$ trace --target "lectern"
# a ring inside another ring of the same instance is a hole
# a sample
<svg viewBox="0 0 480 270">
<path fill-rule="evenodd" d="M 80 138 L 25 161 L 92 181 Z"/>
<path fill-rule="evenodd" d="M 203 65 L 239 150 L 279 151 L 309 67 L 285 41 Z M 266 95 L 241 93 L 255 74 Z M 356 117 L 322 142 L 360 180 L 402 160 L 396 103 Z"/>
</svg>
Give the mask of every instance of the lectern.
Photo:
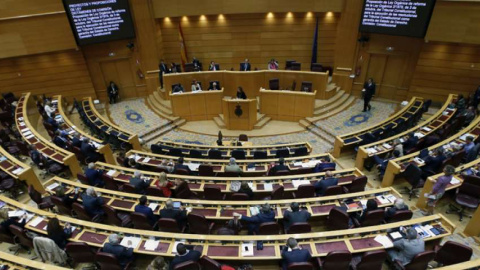
<svg viewBox="0 0 480 270">
<path fill-rule="evenodd" d="M 257 121 L 257 99 L 230 99 L 224 98 L 222 101 L 223 112 L 224 118 L 224 122 L 228 130 L 252 130 Z"/>
</svg>

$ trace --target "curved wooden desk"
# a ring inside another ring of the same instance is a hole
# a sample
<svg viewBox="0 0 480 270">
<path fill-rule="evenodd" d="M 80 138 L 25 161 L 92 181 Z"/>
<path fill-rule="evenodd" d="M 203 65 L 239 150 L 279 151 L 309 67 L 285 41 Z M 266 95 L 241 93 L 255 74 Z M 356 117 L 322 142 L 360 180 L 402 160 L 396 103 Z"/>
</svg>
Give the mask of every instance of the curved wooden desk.
<svg viewBox="0 0 480 270">
<path fill-rule="evenodd" d="M 288 89 L 292 90 L 291 87 L 296 81 L 295 91 L 300 91 L 301 83 L 307 81 L 312 83 L 312 91 L 316 91 L 316 99 L 328 99 L 334 92 L 330 93 L 326 91 L 328 82 L 328 72 L 313 72 L 285 70 L 263 70 L 243 72 L 244 71 L 208 71 L 181 73 L 176 73 L 164 74 L 163 79 L 165 92 L 162 93 L 165 100 L 170 98 L 169 94 L 172 90 L 171 85 L 181 83 L 184 87 L 186 91 L 190 91 L 191 84 L 194 79 L 200 82 L 204 89 L 208 89 L 210 81 L 219 81 L 221 87 L 225 89 L 224 96 L 236 96 L 236 90 L 238 86 L 242 86 L 247 96 L 251 98 L 259 96 L 259 88 L 269 88 L 269 83 L 270 79 L 279 79 L 281 89 Z"/>
<path fill-rule="evenodd" d="M 287 149 L 292 156 L 295 149 L 304 147 L 307 149 L 307 153 L 311 153 L 313 149 L 309 142 L 303 142 L 283 144 L 267 145 L 236 146 L 228 146 L 204 145 L 185 143 L 176 142 L 170 141 L 160 140 L 155 143 L 163 149 L 161 155 L 168 155 L 169 149 L 176 148 L 181 149 L 183 154 L 186 156 L 190 155 L 190 150 L 196 150 L 200 152 L 204 158 L 208 158 L 208 151 L 212 149 L 219 149 L 222 153 L 222 158 L 229 159 L 233 150 L 241 150 L 245 151 L 246 159 L 253 159 L 254 151 L 263 151 L 267 153 L 268 158 L 275 158 L 277 150 L 282 149 Z"/>
<path fill-rule="evenodd" d="M 176 179 L 181 179 L 187 182 L 191 190 L 199 193 L 203 193 L 205 187 L 210 186 L 215 186 L 220 188 L 223 193 L 231 194 L 230 186 L 232 181 L 246 181 L 251 184 L 253 193 L 260 196 L 265 196 L 271 193 L 272 189 L 281 184 L 284 188 L 285 192 L 292 192 L 297 190 L 297 186 L 303 182 L 295 181 L 300 178 L 298 175 L 288 176 L 253 177 L 216 177 L 194 176 L 167 174 L 167 178 L 170 182 Z M 133 174 L 136 169 L 132 169 L 105 163 L 97 162 L 96 165 L 98 168 L 111 173 L 114 180 L 123 184 L 128 183 Z M 338 180 L 340 185 L 347 185 L 351 183 L 354 178 L 363 175 L 358 169 L 345 169 L 332 172 L 339 175 Z M 308 181 L 312 184 L 324 178 L 325 173 L 303 174 L 301 178 Z M 145 171 L 140 171 L 145 177 L 149 178 L 151 186 L 155 186 L 160 173 Z"/>
<path fill-rule="evenodd" d="M 0 146 L 0 155 L 7 159 L 0 161 L 0 169 L 4 172 L 9 175 L 13 178 L 21 181 L 25 181 L 29 185 L 33 185 L 37 191 L 41 192 L 41 193 L 45 192 L 44 187 L 31 167 L 16 158 L 8 153 L 4 148 Z"/>
<path fill-rule="evenodd" d="M 0 265 L 7 266 L 9 267 L 8 270 L 25 270 L 29 269 L 50 270 L 66 270 L 72 268 L 67 268 L 61 267 L 51 264 L 45 263 L 38 261 L 28 259 L 15 255 L 1 251 L 0 252 Z"/>
<path fill-rule="evenodd" d="M 276 90 L 260 89 L 260 112 L 276 120 L 291 121 L 298 121 L 301 119 L 314 116 L 315 102 L 317 91 L 310 92 L 281 90 Z"/>
<path fill-rule="evenodd" d="M 311 172 L 316 163 L 320 163 L 322 159 L 329 158 L 331 163 L 335 163 L 341 168 L 334 158 L 328 153 L 299 157 L 293 157 L 285 158 L 285 164 L 289 167 L 292 174 L 302 174 Z M 132 150 L 126 153 L 126 157 L 135 158 L 136 162 L 147 168 L 152 168 L 153 171 L 163 160 L 170 160 L 175 161 L 179 159 L 179 157 L 175 157 L 144 152 L 140 151 Z M 254 160 L 254 165 L 251 169 L 247 169 L 248 165 L 253 161 L 245 160 L 240 160 L 236 163 L 243 169 L 243 175 L 255 176 L 256 175 L 264 175 L 267 173 L 269 164 L 273 162 L 278 162 L 278 158 L 274 159 L 270 159 Z M 225 166 L 229 164 L 229 160 L 202 159 L 188 158 L 184 158 L 184 164 L 189 166 L 192 171 L 198 171 L 198 166 L 202 164 L 212 166 L 215 173 L 223 173 Z"/>
<path fill-rule="evenodd" d="M 480 266 L 480 259 L 475 259 L 477 260 L 472 260 L 465 262 L 448 266 L 446 266 L 435 268 L 437 270 L 459 270 L 474 269 L 478 269 Z"/>
<path fill-rule="evenodd" d="M 377 235 L 385 235 L 388 230 L 418 224 L 431 225 L 438 228 L 442 228 L 446 232 L 425 239 L 426 241 L 436 243 L 444 237 L 452 234 L 456 226 L 442 215 L 437 214 L 432 216 L 417 218 L 406 221 L 376 226 L 346 230 L 297 234 L 249 236 L 226 236 L 171 233 L 131 229 L 111 226 L 84 221 L 64 216 L 56 216 L 63 223 L 69 223 L 78 228 L 73 233 L 69 241 L 83 242 L 95 247 L 102 247 L 107 240 L 110 233 L 140 237 L 140 242 L 134 249 L 134 253 L 173 257 L 172 251 L 175 241 L 184 241 L 189 244 L 195 245 L 201 250 L 202 254 L 220 260 L 247 260 L 251 261 L 260 260 L 280 260 L 280 249 L 289 237 L 294 237 L 304 249 L 308 249 L 313 257 L 324 256 L 331 250 L 348 250 L 353 253 L 359 253 L 374 250 L 385 249 L 382 245 L 373 240 Z M 40 234 L 47 234 L 44 229 L 49 217 L 55 216 L 51 213 L 26 205 L 0 195 L 0 200 L 4 202 L 9 209 L 24 209 L 35 216 L 26 224 L 25 228 Z M 261 251 L 254 250 L 253 256 L 241 256 L 241 245 L 252 241 L 263 241 L 265 248 Z M 152 240 L 155 247 L 152 251 L 145 249 L 146 240 Z"/>
<path fill-rule="evenodd" d="M 222 101 L 224 94 L 223 87 L 222 90 L 213 91 L 203 90 L 205 91 L 178 93 L 174 94 L 170 93 L 171 106 L 173 115 L 181 117 L 189 121 L 207 120 L 212 119 L 222 113 Z"/>
<path fill-rule="evenodd" d="M 383 131 L 388 130 L 395 127 L 399 121 L 407 121 L 417 112 L 422 109 L 423 103 L 423 98 L 419 97 L 412 97 L 409 103 L 400 110 L 393 115 L 381 122 L 372 126 L 350 133 L 336 136 L 334 146 L 333 156 L 338 158 L 340 155 L 343 148 L 349 146 L 351 147 L 361 142 L 365 134 L 370 132 Z"/>
<path fill-rule="evenodd" d="M 381 155 L 393 151 L 394 149 L 392 145 L 393 140 L 402 138 L 412 132 L 415 132 L 423 137 L 429 135 L 433 133 L 440 128 L 445 124 L 451 120 L 456 111 L 456 108 L 450 109 L 447 107 L 455 100 L 457 96 L 453 94 L 450 94 L 447 100 L 442 107 L 433 115 L 428 119 L 421 123 L 405 131 L 394 136 L 366 145 L 360 146 L 357 155 L 356 159 L 355 166 L 361 170 L 363 169 L 365 160 L 370 157 L 374 155 Z"/>
<path fill-rule="evenodd" d="M 86 132 L 76 126 L 70 121 L 65 112 L 63 108 L 64 102 L 61 95 L 56 95 L 58 96 L 53 96 L 52 100 L 57 100 L 57 108 L 58 112 L 62 117 L 63 121 L 65 125 L 81 135 L 83 137 L 88 138 L 100 146 L 96 149 L 98 153 L 104 156 L 106 162 L 112 164 L 116 164 L 113 154 L 112 150 L 109 144 L 104 144 L 102 140 L 90 135 Z"/>
<path fill-rule="evenodd" d="M 125 130 L 106 119 L 97 111 L 91 97 L 87 97 L 81 102 L 83 110 L 90 121 L 92 123 L 99 129 L 106 134 L 110 136 L 115 136 L 121 141 L 128 143 L 133 147 L 131 148 L 140 150 L 141 146 L 139 140 L 138 135 Z"/>
<path fill-rule="evenodd" d="M 392 206 L 395 198 L 401 198 L 401 196 L 393 187 L 332 196 L 316 197 L 302 199 L 270 200 L 268 202 L 276 212 L 276 219 L 282 220 L 284 211 L 289 207 L 292 202 L 296 202 L 305 207 L 311 213 L 313 218 L 327 216 L 332 208 L 341 206 L 345 206 L 344 200 L 351 200 L 359 205 L 357 207 L 348 209 L 348 213 L 362 211 L 362 206 L 367 199 L 375 199 L 381 208 Z M 226 201 L 179 199 L 172 200 L 181 202 L 186 207 L 192 207 L 192 213 L 204 215 L 207 219 L 216 220 L 230 220 L 233 216 L 233 212 L 241 213 L 247 216 L 253 216 L 249 208 L 261 205 L 265 202 L 264 200 L 254 201 Z M 97 192 L 101 192 L 101 197 L 104 198 L 105 203 L 120 211 L 129 212 L 134 212 L 134 209 L 142 195 L 109 190 L 101 188 L 93 187 Z M 72 193 L 75 188 L 79 188 L 79 192 L 82 192 L 91 186 L 57 177 L 53 177 L 45 183 L 46 191 L 53 195 L 60 184 L 65 187 L 66 193 Z M 152 211 L 158 215 L 160 210 L 165 207 L 165 202 L 170 198 L 147 196 L 149 203 L 154 203 L 159 205 Z M 388 203 L 377 199 L 380 195 L 386 198 L 390 198 Z"/>
<path fill-rule="evenodd" d="M 389 160 L 382 182 L 381 187 L 387 187 L 392 185 L 396 175 L 400 174 L 410 163 L 413 163 L 420 167 L 424 165 L 423 163 L 418 163 L 413 159 L 419 155 L 420 151 L 418 151 L 398 158 Z M 465 135 L 470 135 L 476 138 L 480 135 L 480 117 L 477 116 L 477 118 L 471 122 L 471 124 L 454 135 L 434 145 L 427 148 L 429 151 L 433 151 L 435 149 L 439 147 L 443 147 L 447 151 L 452 151 L 450 144 L 452 143 L 461 144 L 465 143 Z"/>
<path fill-rule="evenodd" d="M 25 93 L 19 98 L 15 113 L 16 126 L 24 141 L 31 145 L 35 145 L 38 151 L 50 159 L 51 159 L 70 168 L 71 175 L 75 175 L 82 172 L 79 163 L 74 154 L 64 149 L 57 146 L 39 134 L 32 125 L 30 121 L 37 123 L 40 117 L 35 104 L 29 93 Z"/>
</svg>

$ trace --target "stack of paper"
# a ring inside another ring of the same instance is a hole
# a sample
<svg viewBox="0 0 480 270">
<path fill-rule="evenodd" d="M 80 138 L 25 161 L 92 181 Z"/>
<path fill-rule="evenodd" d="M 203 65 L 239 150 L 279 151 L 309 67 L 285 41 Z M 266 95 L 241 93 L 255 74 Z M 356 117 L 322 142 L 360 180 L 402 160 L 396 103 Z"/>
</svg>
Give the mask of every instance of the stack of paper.
<svg viewBox="0 0 480 270">
<path fill-rule="evenodd" d="M 12 211 L 8 211 L 8 217 L 19 217 L 23 215 L 24 213 L 25 215 L 25 211 L 21 210 L 14 210 Z"/>
<path fill-rule="evenodd" d="M 201 164 L 190 163 L 186 163 L 186 164 L 190 169 L 192 171 L 198 171 L 198 169 L 200 165 Z"/>
<path fill-rule="evenodd" d="M 469 136 L 471 136 L 475 138 L 475 136 L 469 133 L 467 133 L 461 136 L 460 137 L 459 139 L 463 141 L 466 141 L 466 138 Z"/>
<path fill-rule="evenodd" d="M 385 204 L 389 204 L 390 202 L 388 199 L 383 196 L 377 196 L 376 198 L 382 205 Z"/>
<path fill-rule="evenodd" d="M 12 171 L 13 174 L 18 175 L 24 171 L 24 169 L 20 167 Z"/>
<path fill-rule="evenodd" d="M 32 220 L 32 221 L 29 225 L 33 227 L 35 227 L 43 221 L 43 218 L 41 217 L 36 217 L 36 218 Z"/>
<path fill-rule="evenodd" d="M 298 162 L 294 162 L 293 165 L 296 166 L 302 166 L 303 164 L 304 163 L 300 161 Z"/>
<path fill-rule="evenodd" d="M 60 184 L 56 182 L 52 184 L 51 184 L 48 186 L 47 187 L 48 190 L 52 190 L 56 188 L 60 185 Z"/>
<path fill-rule="evenodd" d="M 257 169 L 254 167 L 251 167 L 247 168 L 247 171 L 254 171 Z"/>
<path fill-rule="evenodd" d="M 147 163 L 152 159 L 148 157 L 147 157 L 141 162 Z"/>
<path fill-rule="evenodd" d="M 390 144 L 384 143 L 382 146 L 387 149 L 393 148 L 392 147 Z"/>
<path fill-rule="evenodd" d="M 390 233 L 390 237 L 394 239 L 395 240 L 402 238 L 404 237 L 400 234 L 402 233 L 396 232 L 392 232 L 394 233 Z"/>
<path fill-rule="evenodd" d="M 115 175 L 116 171 L 117 170 L 109 170 L 107 173 L 107 175 L 113 177 Z"/>
<path fill-rule="evenodd" d="M 419 139 L 424 137 L 425 135 L 423 133 L 417 132 L 413 134 L 415 135 L 414 136 L 418 138 Z"/>
<path fill-rule="evenodd" d="M 311 184 L 310 181 L 306 180 L 292 180 L 292 183 L 295 188 L 298 188 L 300 185 Z"/>
<path fill-rule="evenodd" d="M 371 147 L 373 148 L 368 148 L 366 149 L 368 154 L 374 154 L 378 152 L 375 148 Z"/>
<path fill-rule="evenodd" d="M 151 203 L 147 206 L 151 209 L 153 210 L 151 211 L 155 211 L 158 206 L 158 203 Z"/>
<path fill-rule="evenodd" d="M 121 245 L 128 248 L 133 248 L 137 247 L 140 242 L 141 242 L 141 238 L 137 237 L 124 237 L 121 242 L 120 245 Z M 128 242 L 131 241 L 131 245 L 128 245 Z"/>
<path fill-rule="evenodd" d="M 390 194 L 386 195 L 384 195 L 384 199 L 385 198 L 391 202 L 391 203 L 395 202 L 396 198 L 397 199 L 394 195 Z"/>
<path fill-rule="evenodd" d="M 255 206 L 251 206 L 253 207 L 250 207 L 250 212 L 251 216 L 253 216 L 259 214 L 259 207 Z"/>
<path fill-rule="evenodd" d="M 427 127 L 423 127 L 422 130 L 424 130 L 428 132 L 432 130 L 431 128 Z"/>
<path fill-rule="evenodd" d="M 383 235 L 379 235 L 374 238 L 375 241 L 383 245 L 385 249 L 386 248 L 391 248 L 393 247 L 393 243 L 392 242 L 388 237 L 389 236 Z"/>
<path fill-rule="evenodd" d="M 457 178 L 455 176 L 453 177 L 452 178 L 450 182 L 450 184 L 455 185 L 460 183 L 461 181 Z"/>
<path fill-rule="evenodd" d="M 273 191 L 273 184 L 269 183 L 265 183 L 264 186 L 264 190 L 267 191 Z"/>
<path fill-rule="evenodd" d="M 147 240 L 146 242 L 145 240 L 144 246 L 145 250 L 154 251 L 158 246 L 160 242 L 161 241 L 153 240 Z"/>
<path fill-rule="evenodd" d="M 253 251 L 254 253 L 253 247 L 253 243 L 242 243 L 242 256 L 252 256 L 254 255 Z"/>
</svg>

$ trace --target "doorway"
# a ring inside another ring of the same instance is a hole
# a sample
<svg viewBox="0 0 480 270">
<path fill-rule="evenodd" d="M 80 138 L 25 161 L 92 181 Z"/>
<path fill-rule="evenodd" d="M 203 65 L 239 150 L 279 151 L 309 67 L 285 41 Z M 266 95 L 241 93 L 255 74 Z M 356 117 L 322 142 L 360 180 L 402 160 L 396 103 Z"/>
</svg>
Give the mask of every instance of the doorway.
<svg viewBox="0 0 480 270">
<path fill-rule="evenodd" d="M 367 79 L 372 77 L 376 84 L 376 96 L 378 97 L 387 98 L 391 99 L 396 96 L 396 91 L 401 88 L 401 84 L 404 72 L 406 61 L 407 58 L 402 55 L 386 54 L 370 54 L 367 72 Z"/>
<path fill-rule="evenodd" d="M 131 68 L 130 59 L 128 58 L 119 59 L 106 61 L 101 61 L 100 66 L 104 81 L 106 89 L 111 81 L 115 82 L 119 88 L 119 92 L 120 98 L 124 100 L 130 98 L 134 98 L 138 96 L 137 94 L 135 82 L 133 73 Z M 108 93 L 105 94 L 108 95 Z"/>
</svg>

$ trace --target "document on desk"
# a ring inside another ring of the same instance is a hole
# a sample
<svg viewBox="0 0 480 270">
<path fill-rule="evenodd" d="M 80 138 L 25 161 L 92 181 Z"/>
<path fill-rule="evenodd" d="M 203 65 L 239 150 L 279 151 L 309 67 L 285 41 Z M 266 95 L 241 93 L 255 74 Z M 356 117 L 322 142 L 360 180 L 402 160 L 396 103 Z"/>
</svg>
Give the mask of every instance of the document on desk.
<svg viewBox="0 0 480 270">
<path fill-rule="evenodd" d="M 148 157 L 147 157 L 141 162 L 146 163 L 147 163 L 152 159 Z"/>
<path fill-rule="evenodd" d="M 146 242 L 145 240 L 144 246 L 145 250 L 154 251 L 158 246 L 160 242 L 159 240 L 147 240 Z"/>
<path fill-rule="evenodd" d="M 249 182 L 247 183 L 250 188 L 251 189 L 253 190 L 251 191 L 256 191 L 256 188 L 252 182 Z"/>
<path fill-rule="evenodd" d="M 24 169 L 20 167 L 12 171 L 13 174 L 18 175 L 24 171 Z"/>
<path fill-rule="evenodd" d="M 306 180 L 292 180 L 292 183 L 295 188 L 298 188 L 300 185 L 311 184 L 310 181 Z"/>
<path fill-rule="evenodd" d="M 382 146 L 387 149 L 391 149 L 392 147 L 393 146 L 387 143 L 384 143 Z"/>
<path fill-rule="evenodd" d="M 373 239 L 377 242 L 383 245 L 385 249 L 386 248 L 389 248 L 393 247 L 393 242 L 390 240 L 388 236 L 384 235 L 378 235 Z"/>
<path fill-rule="evenodd" d="M 388 204 L 391 202 L 384 196 L 377 196 L 376 198 L 382 205 L 384 204 Z"/>
<path fill-rule="evenodd" d="M 115 175 L 116 171 L 117 170 L 109 170 L 107 173 L 107 175 L 113 177 Z"/>
<path fill-rule="evenodd" d="M 373 154 L 377 153 L 377 150 L 374 148 L 368 148 L 366 149 L 368 154 Z"/>
<path fill-rule="evenodd" d="M 127 248 L 136 248 L 141 241 L 141 238 L 139 237 L 124 237 L 121 242 L 120 245 L 121 245 Z M 128 245 L 128 241 L 131 241 L 132 244 L 130 245 Z"/>
<path fill-rule="evenodd" d="M 259 207 L 257 206 L 254 206 L 250 207 L 250 212 L 251 216 L 253 216 L 259 214 L 260 210 L 259 212 Z"/>
<path fill-rule="evenodd" d="M 397 232 L 392 232 L 394 233 L 390 233 L 390 237 L 395 240 L 399 239 L 403 237 L 401 233 Z"/>
<path fill-rule="evenodd" d="M 423 133 L 417 132 L 413 134 L 415 135 L 414 136 L 418 138 L 419 139 L 423 138 L 425 135 Z"/>
<path fill-rule="evenodd" d="M 29 225 L 33 227 L 35 227 L 43 221 L 43 218 L 41 217 L 36 217 Z"/>
<path fill-rule="evenodd" d="M 432 130 L 431 128 L 427 127 L 423 127 L 422 130 L 429 132 Z"/>
<path fill-rule="evenodd" d="M 454 178 L 453 176 L 450 182 L 450 184 L 455 185 L 460 183 L 461 182 L 458 178 L 454 176 Z"/>
<path fill-rule="evenodd" d="M 273 184 L 269 183 L 265 183 L 264 186 L 264 190 L 267 191 L 273 191 Z"/>
<path fill-rule="evenodd" d="M 463 141 L 466 141 L 466 138 L 469 136 L 471 136 L 475 138 L 475 136 L 473 134 L 467 133 L 461 136 L 460 137 L 459 139 Z"/>
<path fill-rule="evenodd" d="M 48 185 L 47 188 L 49 190 L 53 190 L 59 186 L 60 184 L 56 182 L 55 183 Z"/>
<path fill-rule="evenodd" d="M 251 256 L 253 256 L 254 255 L 253 244 L 254 243 L 242 243 L 242 257 Z"/>
<path fill-rule="evenodd" d="M 198 169 L 200 165 L 201 164 L 190 163 L 185 164 L 190 168 L 191 171 L 198 171 Z"/>
<path fill-rule="evenodd" d="M 151 203 L 147 206 L 153 211 L 155 211 L 159 204 L 157 203 Z"/>
</svg>

